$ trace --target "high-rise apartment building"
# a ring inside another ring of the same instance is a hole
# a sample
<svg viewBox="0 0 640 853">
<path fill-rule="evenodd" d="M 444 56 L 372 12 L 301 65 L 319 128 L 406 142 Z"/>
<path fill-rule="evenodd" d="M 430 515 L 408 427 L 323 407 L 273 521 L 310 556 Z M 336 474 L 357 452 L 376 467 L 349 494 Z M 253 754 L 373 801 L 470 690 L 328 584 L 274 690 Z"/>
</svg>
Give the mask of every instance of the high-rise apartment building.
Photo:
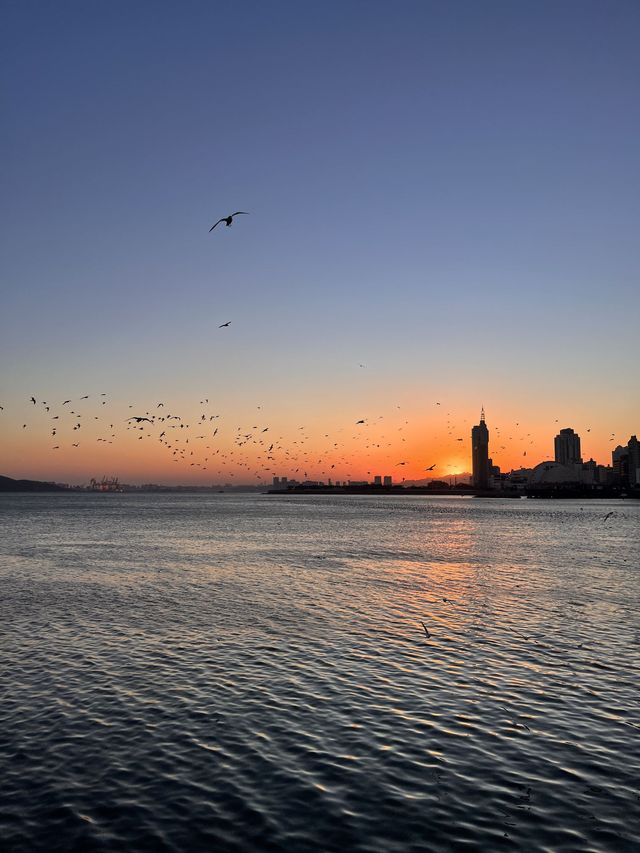
<svg viewBox="0 0 640 853">
<path fill-rule="evenodd" d="M 578 463 L 582 463 L 580 441 L 579 435 L 570 428 L 560 429 L 559 434 L 555 436 L 554 442 L 555 452 L 555 462 L 564 465 L 569 465 Z"/>
<path fill-rule="evenodd" d="M 618 445 L 612 452 L 612 464 L 614 481 L 625 487 L 636 487 L 640 486 L 640 443 L 635 435 L 631 435 L 627 446 Z"/>
<path fill-rule="evenodd" d="M 628 472 L 629 486 L 636 487 L 640 486 L 640 443 L 635 435 L 631 435 L 627 446 L 628 454 Z"/>
</svg>

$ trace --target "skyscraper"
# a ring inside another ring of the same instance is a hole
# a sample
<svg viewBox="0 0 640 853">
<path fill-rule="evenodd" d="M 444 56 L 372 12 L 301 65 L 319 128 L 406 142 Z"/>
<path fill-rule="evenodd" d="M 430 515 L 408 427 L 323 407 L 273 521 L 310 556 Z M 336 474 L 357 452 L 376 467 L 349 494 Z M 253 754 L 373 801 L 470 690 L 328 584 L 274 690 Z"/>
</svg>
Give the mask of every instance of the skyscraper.
<svg viewBox="0 0 640 853">
<path fill-rule="evenodd" d="M 555 461 L 563 465 L 569 465 L 577 463 L 582 463 L 581 454 L 580 439 L 579 435 L 570 428 L 560 429 L 559 434 L 554 438 L 555 454 Z"/>
<path fill-rule="evenodd" d="M 628 456 L 628 479 L 630 487 L 636 487 L 640 486 L 640 443 L 635 435 L 631 435 L 627 446 Z"/>
<path fill-rule="evenodd" d="M 473 486 L 478 489 L 487 489 L 489 485 L 489 456 L 488 452 L 489 440 L 489 435 L 485 420 L 484 408 L 482 408 L 480 419 L 480 423 L 472 428 L 471 436 L 472 440 L 472 462 Z"/>
</svg>

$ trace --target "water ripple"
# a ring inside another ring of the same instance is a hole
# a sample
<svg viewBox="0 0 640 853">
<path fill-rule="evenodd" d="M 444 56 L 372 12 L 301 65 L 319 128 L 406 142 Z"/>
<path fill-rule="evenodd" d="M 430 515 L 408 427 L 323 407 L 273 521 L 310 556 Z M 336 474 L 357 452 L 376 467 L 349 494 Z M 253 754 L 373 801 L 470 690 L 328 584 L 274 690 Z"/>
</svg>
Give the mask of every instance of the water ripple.
<svg viewBox="0 0 640 853">
<path fill-rule="evenodd" d="M 230 496 L 26 495 L 0 497 L 0 544 L 2 687 L 0 710 L 0 832 L 5 850 L 407 850 L 631 851 L 640 835 L 639 588 L 640 506 L 627 503 L 602 527 L 603 503 L 486 501 L 417 498 Z"/>
</svg>

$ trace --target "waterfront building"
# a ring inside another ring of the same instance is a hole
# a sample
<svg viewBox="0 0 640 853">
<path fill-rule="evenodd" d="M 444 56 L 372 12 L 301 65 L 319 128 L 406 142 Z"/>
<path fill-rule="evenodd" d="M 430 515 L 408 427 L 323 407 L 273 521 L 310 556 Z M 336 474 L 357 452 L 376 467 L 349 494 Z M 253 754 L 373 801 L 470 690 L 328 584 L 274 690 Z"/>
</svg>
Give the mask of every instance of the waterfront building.
<svg viewBox="0 0 640 853">
<path fill-rule="evenodd" d="M 378 486 L 382 486 L 382 478 L 380 475 L 376 475 L 375 477 L 374 475 L 374 485 Z"/>
<path fill-rule="evenodd" d="M 504 487 L 505 478 L 502 474 L 499 466 L 494 465 L 492 458 L 489 456 L 488 463 L 488 487 L 491 489 L 499 489 Z"/>
<path fill-rule="evenodd" d="M 569 464 L 565 464 L 555 461 L 543 461 L 534 467 L 529 478 L 529 485 L 536 486 L 547 485 L 575 485 L 583 483 L 581 465 Z"/>
<path fill-rule="evenodd" d="M 555 452 L 555 461 L 561 465 L 570 465 L 578 463 L 582 463 L 580 441 L 579 435 L 570 428 L 560 429 L 559 434 L 555 436 L 554 442 Z"/>
<path fill-rule="evenodd" d="M 472 468 L 473 474 L 472 478 L 473 486 L 478 489 L 487 489 L 489 486 L 489 456 L 488 452 L 489 442 L 489 436 L 488 429 L 485 422 L 485 416 L 484 409 L 482 408 L 479 424 L 472 428 L 471 436 L 472 440 Z"/>
<path fill-rule="evenodd" d="M 640 443 L 635 435 L 630 437 L 627 447 L 628 463 L 628 478 L 629 486 L 634 487 L 640 486 Z"/>
<path fill-rule="evenodd" d="M 521 491 L 526 488 L 530 481 L 533 473 L 533 469 L 527 468 L 513 469 L 507 476 L 507 480 L 506 481 L 509 488 L 515 489 Z"/>
<path fill-rule="evenodd" d="M 589 485 L 598 485 L 603 486 L 609 484 L 611 479 L 611 468 L 598 464 L 594 459 L 590 459 L 582 464 L 582 470 L 581 483 Z"/>
<path fill-rule="evenodd" d="M 392 485 L 392 476 L 389 475 L 385 475 L 383 479 L 383 485 L 386 487 L 391 487 Z"/>
<path fill-rule="evenodd" d="M 620 482 L 622 480 L 626 470 L 628 458 L 628 450 L 626 446 L 618 445 L 612 452 L 612 465 L 614 478 L 616 482 Z"/>
<path fill-rule="evenodd" d="M 640 486 L 640 443 L 635 435 L 631 435 L 627 446 L 619 445 L 612 451 L 612 459 L 613 477 L 615 482 L 625 487 L 636 487 Z"/>
</svg>

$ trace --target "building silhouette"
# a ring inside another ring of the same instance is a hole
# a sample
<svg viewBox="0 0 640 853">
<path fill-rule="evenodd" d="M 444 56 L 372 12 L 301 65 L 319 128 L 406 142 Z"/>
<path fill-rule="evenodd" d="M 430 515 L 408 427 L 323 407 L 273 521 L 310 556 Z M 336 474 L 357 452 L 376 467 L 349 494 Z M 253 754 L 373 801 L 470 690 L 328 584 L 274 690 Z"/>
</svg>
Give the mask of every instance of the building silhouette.
<svg viewBox="0 0 640 853">
<path fill-rule="evenodd" d="M 635 435 L 632 434 L 627 445 L 619 445 L 612 451 L 612 465 L 614 482 L 625 487 L 629 487 L 636 488 L 640 486 L 640 443 Z"/>
<path fill-rule="evenodd" d="M 579 435 L 570 428 L 560 429 L 559 434 L 555 436 L 554 440 L 555 456 L 555 462 L 563 465 L 582 464 L 580 441 Z"/>
<path fill-rule="evenodd" d="M 490 466 L 488 449 L 489 445 L 489 435 L 485 420 L 484 408 L 482 408 L 479 424 L 473 427 L 471 432 L 472 446 L 472 472 L 473 486 L 478 489 L 488 489 L 489 485 L 489 480 Z"/>
<path fill-rule="evenodd" d="M 632 434 L 627 445 L 628 457 L 628 477 L 629 485 L 633 487 L 640 487 L 640 443 L 635 435 Z"/>
</svg>

